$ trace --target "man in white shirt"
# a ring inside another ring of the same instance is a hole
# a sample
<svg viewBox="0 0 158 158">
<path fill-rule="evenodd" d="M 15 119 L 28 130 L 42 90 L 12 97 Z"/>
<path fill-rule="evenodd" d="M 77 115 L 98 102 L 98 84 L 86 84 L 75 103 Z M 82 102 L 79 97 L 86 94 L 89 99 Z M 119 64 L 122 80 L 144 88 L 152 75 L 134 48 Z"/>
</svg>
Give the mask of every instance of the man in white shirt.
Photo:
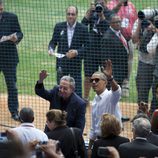
<svg viewBox="0 0 158 158">
<path fill-rule="evenodd" d="M 27 143 L 34 141 L 32 140 L 36 140 L 40 142 L 45 142 L 43 141 L 47 142 L 48 140 L 48 138 L 46 134 L 42 131 L 36 128 L 35 127 L 33 123 L 34 119 L 34 113 L 32 109 L 28 107 L 25 107 L 21 109 L 20 114 L 20 118 L 21 124 L 17 127 L 12 129 L 16 132 L 23 144 L 29 144 Z"/>
<path fill-rule="evenodd" d="M 122 115 L 118 104 L 121 96 L 121 89 L 120 87 L 114 79 L 112 75 L 112 64 L 111 60 L 107 60 L 105 64 L 105 67 L 102 72 L 96 72 L 92 75 L 91 79 L 92 87 L 96 93 L 96 95 L 93 101 L 92 106 L 92 118 L 90 134 L 89 149 L 89 155 L 94 141 L 98 138 L 96 137 L 101 136 L 100 125 L 101 115 L 104 113 L 109 113 L 115 115 L 116 117 L 120 122 L 121 124 L 121 117 Z M 109 90 L 106 88 L 108 81 L 111 85 L 111 90 Z"/>
</svg>

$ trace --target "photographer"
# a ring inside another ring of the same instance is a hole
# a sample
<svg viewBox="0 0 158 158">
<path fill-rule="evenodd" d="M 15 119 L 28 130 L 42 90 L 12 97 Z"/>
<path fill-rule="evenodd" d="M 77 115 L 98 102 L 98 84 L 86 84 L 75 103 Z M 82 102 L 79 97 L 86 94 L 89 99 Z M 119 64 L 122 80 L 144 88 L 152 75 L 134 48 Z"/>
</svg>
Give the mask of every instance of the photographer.
<svg viewBox="0 0 158 158">
<path fill-rule="evenodd" d="M 139 56 L 138 66 L 136 80 L 136 84 L 138 96 L 138 101 L 137 99 L 138 105 L 139 105 L 141 101 L 148 103 L 149 92 L 153 82 L 153 73 L 155 66 L 154 57 L 155 59 L 155 54 L 153 53 L 149 53 L 147 49 L 147 46 L 148 44 L 151 40 L 155 32 L 155 27 L 152 22 L 153 17 L 152 17 L 149 19 L 144 17 L 144 18 L 138 14 L 139 19 L 138 20 L 138 24 L 134 33 L 133 34 L 132 38 L 133 42 L 138 44 Z"/>
<path fill-rule="evenodd" d="M 90 84 L 89 80 L 92 74 L 96 71 L 98 71 L 98 69 L 104 60 L 103 57 L 103 55 L 100 50 L 101 46 L 101 40 L 103 35 L 109 27 L 109 21 L 110 15 L 111 15 L 118 12 L 121 6 L 124 2 L 126 0 L 120 0 L 120 1 L 116 7 L 112 10 L 110 10 L 106 7 L 106 3 L 105 0 L 95 0 L 95 2 L 93 3 L 91 3 L 91 5 L 86 14 L 82 20 L 82 23 L 89 27 L 90 40 L 89 44 L 88 51 L 84 57 L 84 70 L 85 74 L 84 89 L 84 97 L 87 101 L 88 100 L 90 88 L 91 88 L 91 84 Z"/>
<path fill-rule="evenodd" d="M 157 104 L 156 94 L 158 82 L 158 16 L 156 16 L 154 17 L 155 33 L 150 41 L 147 46 L 147 49 L 150 54 L 154 54 L 155 58 L 155 68 L 153 74 L 153 81 L 152 92 L 152 96 L 153 96 L 151 104 L 150 111 L 152 114 L 158 107 L 158 102 Z"/>
</svg>

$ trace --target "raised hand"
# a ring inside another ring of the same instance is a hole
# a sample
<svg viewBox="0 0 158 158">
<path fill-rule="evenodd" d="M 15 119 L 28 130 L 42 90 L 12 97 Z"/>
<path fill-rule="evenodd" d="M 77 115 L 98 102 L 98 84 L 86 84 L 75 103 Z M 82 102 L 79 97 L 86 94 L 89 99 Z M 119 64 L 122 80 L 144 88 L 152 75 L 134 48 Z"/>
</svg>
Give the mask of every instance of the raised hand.
<svg viewBox="0 0 158 158">
<path fill-rule="evenodd" d="M 102 68 L 102 72 L 108 77 L 106 78 L 111 78 L 112 76 L 112 64 L 111 59 L 110 61 L 109 59 L 105 61 L 103 67 Z"/>
<path fill-rule="evenodd" d="M 46 70 L 42 70 L 39 74 L 39 79 L 38 83 L 43 83 L 43 81 L 46 77 L 47 79 L 48 74 L 49 75 Z"/>
</svg>

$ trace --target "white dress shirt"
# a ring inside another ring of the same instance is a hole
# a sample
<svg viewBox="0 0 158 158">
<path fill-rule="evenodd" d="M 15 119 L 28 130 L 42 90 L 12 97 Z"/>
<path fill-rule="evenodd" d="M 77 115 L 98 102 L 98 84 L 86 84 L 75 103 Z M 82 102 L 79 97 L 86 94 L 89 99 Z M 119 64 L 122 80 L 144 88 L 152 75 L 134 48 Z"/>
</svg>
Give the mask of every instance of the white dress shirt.
<svg viewBox="0 0 158 158">
<path fill-rule="evenodd" d="M 74 32 L 76 25 L 76 21 L 73 26 L 70 26 L 67 22 L 67 32 L 68 44 L 69 48 L 71 46 L 72 40 L 74 33 Z"/>
<path fill-rule="evenodd" d="M 23 144 L 26 144 L 30 142 L 31 141 L 36 140 L 44 142 L 42 141 L 48 141 L 48 137 L 47 136 L 43 131 L 36 128 L 35 128 L 34 124 L 30 123 L 22 123 L 21 125 L 15 128 L 13 128 L 14 132 L 15 130 Z"/>
<path fill-rule="evenodd" d="M 96 136 L 101 136 L 100 123 L 101 118 L 102 114 L 107 113 L 109 113 L 115 115 L 118 120 L 120 121 L 122 127 L 122 123 L 121 118 L 122 116 L 121 111 L 119 106 L 119 102 L 121 95 L 121 90 L 120 85 L 118 89 L 119 90 L 114 91 L 105 89 L 103 93 L 99 95 L 96 95 L 93 101 L 92 106 L 92 115 L 90 135 L 90 139 L 94 140 L 98 137 Z"/>
</svg>

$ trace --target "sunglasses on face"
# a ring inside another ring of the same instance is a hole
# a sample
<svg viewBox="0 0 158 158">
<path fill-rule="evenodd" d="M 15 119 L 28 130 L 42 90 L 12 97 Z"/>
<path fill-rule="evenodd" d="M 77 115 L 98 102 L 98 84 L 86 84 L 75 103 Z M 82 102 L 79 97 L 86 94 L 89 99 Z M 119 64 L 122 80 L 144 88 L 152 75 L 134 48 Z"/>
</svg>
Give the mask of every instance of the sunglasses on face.
<svg viewBox="0 0 158 158">
<path fill-rule="evenodd" d="M 92 79 L 90 79 L 90 83 L 93 83 L 95 80 L 95 83 L 97 83 L 102 79 L 96 78 Z"/>
</svg>

